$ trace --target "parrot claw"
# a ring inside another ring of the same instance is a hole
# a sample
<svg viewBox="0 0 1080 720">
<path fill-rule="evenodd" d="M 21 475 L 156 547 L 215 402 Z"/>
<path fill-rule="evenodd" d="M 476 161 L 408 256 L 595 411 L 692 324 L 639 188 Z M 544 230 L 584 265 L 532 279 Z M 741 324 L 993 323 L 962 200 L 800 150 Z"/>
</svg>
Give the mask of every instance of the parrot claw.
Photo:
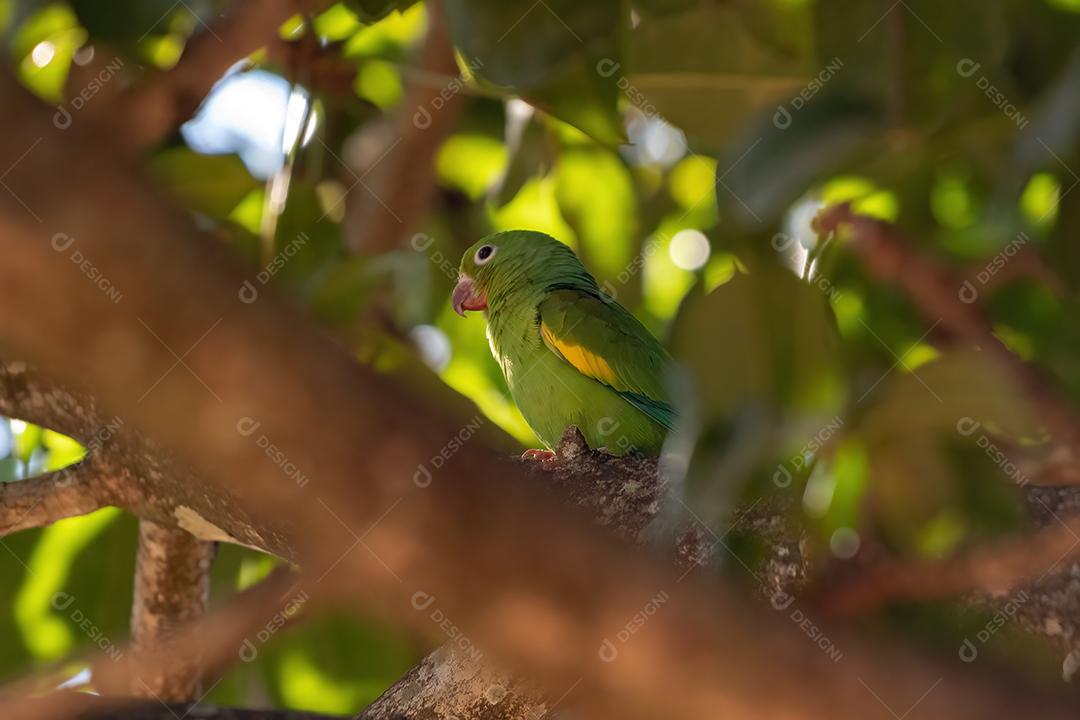
<svg viewBox="0 0 1080 720">
<path fill-rule="evenodd" d="M 539 461 L 544 468 L 549 468 L 554 465 L 556 454 L 554 451 L 542 449 L 530 449 L 522 452 L 521 459 L 524 461 Z"/>
</svg>

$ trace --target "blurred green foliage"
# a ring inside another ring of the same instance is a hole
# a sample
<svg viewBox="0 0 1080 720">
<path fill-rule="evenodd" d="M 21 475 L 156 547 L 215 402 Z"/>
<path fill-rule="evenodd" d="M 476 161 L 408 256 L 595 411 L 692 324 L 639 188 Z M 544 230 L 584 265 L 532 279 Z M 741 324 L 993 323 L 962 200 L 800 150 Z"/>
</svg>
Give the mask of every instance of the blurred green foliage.
<svg viewBox="0 0 1080 720">
<path fill-rule="evenodd" d="M 1075 322 L 1080 284 L 1080 5 L 1076 0 L 909 1 L 889 7 L 857 0 L 642 0 L 638 3 L 510 0 L 446 0 L 463 79 L 423 77 L 412 60 L 428 21 L 423 3 L 351 0 L 331 6 L 310 24 L 297 16 L 280 33 L 292 43 L 318 34 L 321 58 L 344 64 L 353 80 L 322 87 L 301 67 L 296 78 L 314 98 L 314 138 L 270 148 L 295 160 L 269 179 L 255 176 L 235 154 L 199 155 L 175 135 L 145 158 L 148 175 L 253 270 L 275 269 L 266 279 L 354 350 L 358 359 L 421 389 L 466 421 L 476 409 L 524 446 L 536 441 L 513 404 L 487 346 L 482 317 L 458 318 L 447 303 L 461 252 L 483 234 L 519 226 L 549 232 L 576 249 L 604 286 L 670 345 L 685 371 L 673 380 L 686 421 L 672 442 L 688 472 L 683 485 L 687 506 L 721 530 L 734 501 L 760 494 L 790 493 L 823 555 L 847 558 L 862 541 L 902 556 L 936 557 L 1024 522 L 1015 509 L 1017 476 L 988 447 L 1034 447 L 1045 441 L 1032 411 L 976 350 L 957 348 L 900 293 L 873 280 L 845 249 L 844 238 L 818 238 L 809 221 L 827 203 L 850 202 L 856 211 L 896 223 L 916 246 L 973 283 L 1001 341 L 1044 369 L 1070 401 L 1080 400 L 1080 333 Z M 3 539 L 1 597 L 14 611 L 0 616 L 0 675 L 9 676 L 36 663 L 65 662 L 92 643 L 49 599 L 63 591 L 115 643 L 125 638 L 135 523 L 113 511 Z M 13 67 L 27 87 L 51 104 L 70 103 L 82 88 L 64 88 L 72 63 L 122 57 L 124 82 L 172 65 L 192 33 L 213 22 L 218 2 L 0 2 L 0 25 Z M 274 640 L 255 662 L 238 667 L 211 693 L 211 700 L 354 713 L 395 678 L 424 650 L 384 626 L 342 617 L 304 626 Z M 418 79 L 466 96 L 464 111 L 431 168 L 440 193 L 420 232 L 401 248 L 373 258 L 348 251 L 345 204 L 366 199 L 346 164 L 379 121 L 419 110 L 402 104 L 408 82 Z M 9 481 L 75 461 L 82 449 L 54 433 L 14 422 L 0 480 Z M 227 547 L 215 565 L 215 593 L 224 594 L 266 573 L 269 563 L 243 548 Z M 257 55 L 251 65 L 280 74 L 285 70 Z M 979 424 L 975 435 L 957 429 L 962 418 Z"/>
</svg>

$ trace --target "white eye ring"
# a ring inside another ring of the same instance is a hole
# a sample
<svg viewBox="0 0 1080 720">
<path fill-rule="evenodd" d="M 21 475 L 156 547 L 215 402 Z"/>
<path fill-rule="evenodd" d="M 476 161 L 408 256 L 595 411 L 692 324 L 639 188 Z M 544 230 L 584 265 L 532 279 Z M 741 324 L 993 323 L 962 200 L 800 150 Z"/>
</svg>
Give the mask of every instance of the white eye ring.
<svg viewBox="0 0 1080 720">
<path fill-rule="evenodd" d="M 482 265 L 488 263 L 495 255 L 498 247 L 488 244 L 480 247 L 476 252 L 474 256 L 474 261 L 476 265 Z M 485 250 L 489 251 L 484 257 L 480 257 Z"/>
</svg>

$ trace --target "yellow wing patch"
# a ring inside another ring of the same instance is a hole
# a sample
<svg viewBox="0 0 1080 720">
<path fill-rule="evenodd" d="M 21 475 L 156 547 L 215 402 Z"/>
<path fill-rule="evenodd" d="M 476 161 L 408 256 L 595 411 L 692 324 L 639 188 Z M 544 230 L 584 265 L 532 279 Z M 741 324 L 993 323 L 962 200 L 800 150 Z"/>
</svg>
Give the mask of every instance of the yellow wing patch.
<svg viewBox="0 0 1080 720">
<path fill-rule="evenodd" d="M 615 373 L 605 359 L 579 345 L 572 344 L 557 337 L 545 323 L 541 322 L 541 334 L 546 344 L 561 355 L 568 362 L 582 374 L 602 381 L 611 385 L 615 385 Z"/>
</svg>

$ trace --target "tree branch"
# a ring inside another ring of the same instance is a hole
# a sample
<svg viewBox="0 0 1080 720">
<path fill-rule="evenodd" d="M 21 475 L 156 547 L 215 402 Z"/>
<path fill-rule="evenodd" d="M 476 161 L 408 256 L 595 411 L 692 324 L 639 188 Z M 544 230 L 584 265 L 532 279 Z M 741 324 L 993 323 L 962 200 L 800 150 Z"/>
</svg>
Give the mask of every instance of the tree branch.
<svg viewBox="0 0 1080 720">
<path fill-rule="evenodd" d="M 23 362 L 0 359 L 0 414 L 34 423 L 71 436 L 90 449 L 83 468 L 76 471 L 95 497 L 81 497 L 76 500 L 92 510 L 114 504 L 136 516 L 165 526 L 183 529 L 204 540 L 224 540 L 253 547 L 289 560 L 295 556 L 295 549 L 282 528 L 272 523 L 258 521 L 231 495 L 211 486 L 116 415 L 107 418 L 99 412 L 96 401 L 87 394 L 44 380 Z M 45 505 L 38 509 L 38 524 L 52 522 L 68 515 L 49 516 Z M 33 492 L 28 486 L 19 492 Z"/>
<path fill-rule="evenodd" d="M 985 593 L 1000 597 L 1024 584 L 1050 576 L 1063 563 L 1080 553 L 1080 516 L 1076 515 L 1063 519 L 1055 514 L 1047 527 L 988 542 L 940 560 L 920 561 L 880 561 L 850 581 L 836 584 L 828 589 L 818 603 L 825 612 L 845 615 L 868 612 L 886 602 L 906 600 L 926 600 L 975 593 Z"/>
<path fill-rule="evenodd" d="M 45 526 L 62 519 L 86 514 L 113 504 L 106 485 L 102 480 L 112 469 L 102 465 L 91 455 L 78 463 L 55 472 L 18 481 L 0 483 L 0 537 L 23 530 Z"/>
<path fill-rule="evenodd" d="M 917 308 L 928 321 L 940 324 L 959 339 L 978 347 L 988 354 L 1029 398 L 1057 445 L 1048 454 L 1046 470 L 1039 478 L 1040 484 L 1080 484 L 1076 460 L 1080 447 L 1080 425 L 1074 410 L 1039 369 L 1023 360 L 1004 345 L 993 333 L 992 325 L 976 304 L 962 302 L 960 295 L 964 283 L 945 268 L 914 251 L 893 225 L 873 218 L 856 214 L 846 203 L 824 209 L 815 220 L 815 227 L 822 233 L 833 233 L 844 226 L 851 230 L 850 249 L 862 259 L 868 271 L 882 281 L 902 288 Z"/>
<path fill-rule="evenodd" d="M 132 642 L 136 652 L 145 652 L 156 646 L 169 647 L 179 627 L 200 618 L 208 608 L 210 589 L 210 568 L 214 552 L 212 543 L 199 540 L 183 530 L 161 526 L 146 520 L 139 522 L 139 536 L 131 620 Z M 133 694 L 169 702 L 190 702 L 199 698 L 202 672 L 200 653 L 194 656 L 180 656 L 163 672 L 151 675 L 143 674 L 131 689 Z"/>
<path fill-rule="evenodd" d="M 400 248 L 404 240 L 426 216 L 435 188 L 434 162 L 438 150 L 452 131 L 464 103 L 461 87 L 464 80 L 460 78 L 443 3 L 439 0 L 428 0 L 428 34 L 418 59 L 424 75 L 453 78 L 444 86 L 435 86 L 424 82 L 410 81 L 396 117 L 389 121 L 372 125 L 361 132 L 360 143 L 369 147 L 372 152 L 364 153 L 367 165 L 351 169 L 367 181 L 352 182 L 346 205 L 347 236 L 354 251 L 375 254 Z"/>
<path fill-rule="evenodd" d="M 191 117 L 213 86 L 232 65 L 255 52 L 276 36 L 278 29 L 289 17 L 307 8 L 320 7 L 328 3 L 317 0 L 239 0 L 226 16 L 215 22 L 212 29 L 201 32 L 188 41 L 178 62 L 171 70 L 144 80 L 119 95 L 111 108 L 102 108 L 108 121 L 118 124 L 119 136 L 137 148 L 153 145 Z"/>
</svg>

